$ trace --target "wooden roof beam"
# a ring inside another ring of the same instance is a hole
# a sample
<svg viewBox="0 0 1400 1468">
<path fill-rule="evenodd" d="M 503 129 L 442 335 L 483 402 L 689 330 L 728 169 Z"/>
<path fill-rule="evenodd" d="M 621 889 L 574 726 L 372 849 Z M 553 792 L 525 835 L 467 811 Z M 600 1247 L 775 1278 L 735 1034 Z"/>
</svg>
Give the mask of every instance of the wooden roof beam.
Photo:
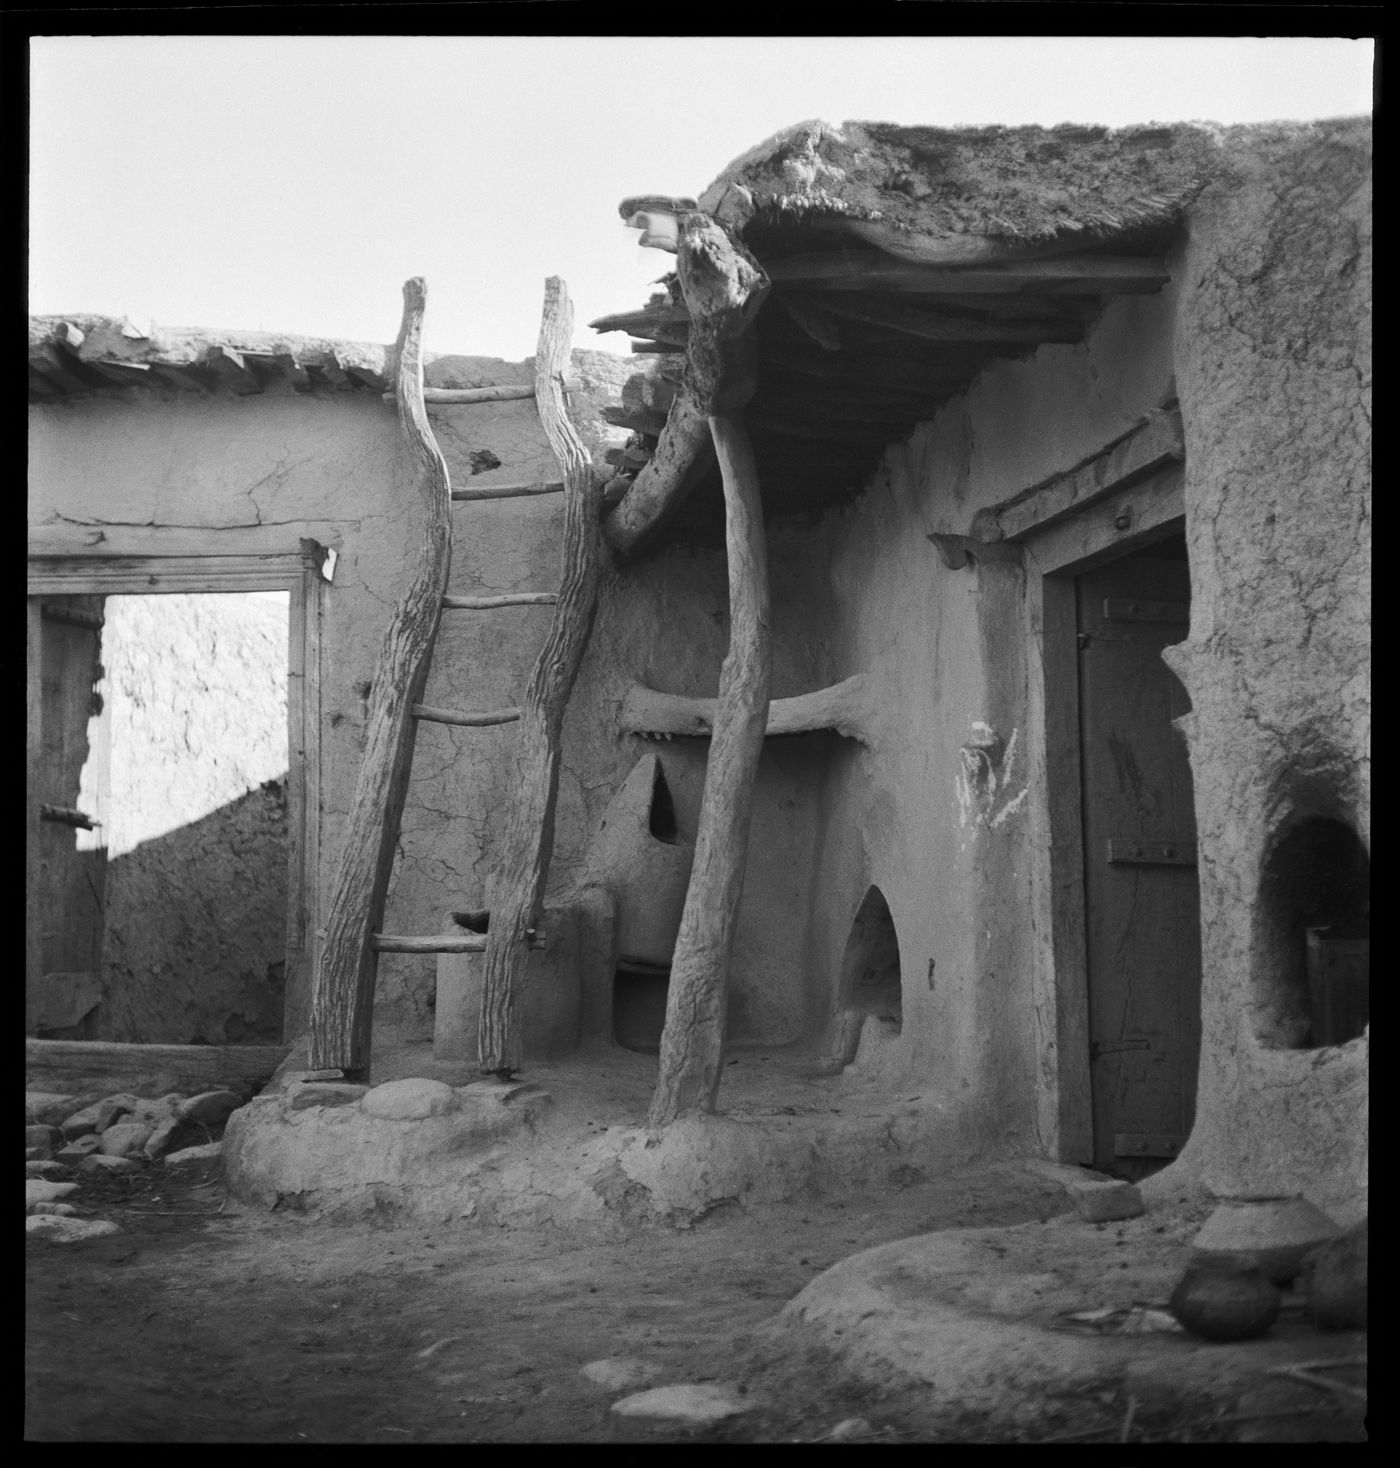
<svg viewBox="0 0 1400 1468">
<path fill-rule="evenodd" d="M 768 274 L 777 287 L 800 284 L 803 289 L 830 291 L 895 291 L 939 295 L 1015 292 L 1028 289 L 1053 295 L 1064 293 L 1110 294 L 1155 292 L 1170 278 L 1163 261 L 1152 259 L 1082 255 L 956 268 L 944 268 L 895 262 L 879 254 L 844 252 L 787 257 L 771 263 Z"/>
<path fill-rule="evenodd" d="M 899 303 L 877 303 L 864 298 L 847 299 L 833 292 L 823 299 L 821 314 L 835 316 L 936 342 L 986 342 L 1011 344 L 1079 341 L 1085 329 L 1077 322 L 981 321 Z"/>
</svg>

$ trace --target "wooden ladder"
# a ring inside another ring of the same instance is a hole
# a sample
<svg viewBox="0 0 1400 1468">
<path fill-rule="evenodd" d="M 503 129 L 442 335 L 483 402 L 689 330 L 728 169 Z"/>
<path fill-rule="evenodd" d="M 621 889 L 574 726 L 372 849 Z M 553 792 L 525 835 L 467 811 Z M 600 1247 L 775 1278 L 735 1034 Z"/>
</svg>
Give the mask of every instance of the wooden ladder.
<svg viewBox="0 0 1400 1468">
<path fill-rule="evenodd" d="M 365 748 L 324 927 L 316 934 L 311 996 L 309 1064 L 314 1071 L 339 1071 L 352 1081 L 369 1080 L 373 999 L 379 953 L 485 953 L 479 1068 L 484 1072 L 507 1076 L 520 1068 L 520 1044 L 513 1003 L 535 933 L 551 853 L 563 714 L 594 620 L 601 555 L 601 484 L 564 406 L 574 315 L 562 280 L 548 279 L 532 385 L 424 390 L 421 339 L 426 293 L 422 278 L 406 281 L 393 394 L 425 513 L 423 538 L 412 582 L 393 613 L 380 653 L 367 708 Z M 421 720 L 475 728 L 517 722 L 521 723 L 517 791 L 496 868 L 486 934 L 403 936 L 380 932 L 407 787 L 416 727 Z M 474 714 L 430 706 L 421 702 L 441 612 L 553 603 L 556 612 L 519 707 Z M 559 591 L 449 597 L 453 503 L 562 492 L 566 509 Z M 454 491 L 427 418 L 425 402 L 468 404 L 534 396 L 546 438 L 563 471 L 562 480 Z"/>
</svg>

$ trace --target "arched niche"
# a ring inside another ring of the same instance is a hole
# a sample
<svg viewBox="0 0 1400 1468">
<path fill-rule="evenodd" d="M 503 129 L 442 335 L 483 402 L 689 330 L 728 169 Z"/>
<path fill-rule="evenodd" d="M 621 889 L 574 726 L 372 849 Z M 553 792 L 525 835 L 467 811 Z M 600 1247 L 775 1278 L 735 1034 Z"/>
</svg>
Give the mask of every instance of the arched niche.
<svg viewBox="0 0 1400 1468">
<path fill-rule="evenodd" d="M 847 1065 L 855 1058 L 862 1030 L 873 1017 L 888 1038 L 899 1034 L 902 1027 L 902 987 L 898 937 L 887 901 L 878 887 L 872 885 L 866 892 L 854 916 L 844 950 L 838 980 L 831 1049 L 834 1058 Z"/>
<path fill-rule="evenodd" d="M 1355 830 L 1344 820 L 1309 814 L 1279 831 L 1264 860 L 1257 908 L 1253 1006 L 1256 1037 L 1268 1048 L 1311 1049 L 1344 1043 L 1362 1034 L 1369 1020 L 1369 855 Z"/>
</svg>

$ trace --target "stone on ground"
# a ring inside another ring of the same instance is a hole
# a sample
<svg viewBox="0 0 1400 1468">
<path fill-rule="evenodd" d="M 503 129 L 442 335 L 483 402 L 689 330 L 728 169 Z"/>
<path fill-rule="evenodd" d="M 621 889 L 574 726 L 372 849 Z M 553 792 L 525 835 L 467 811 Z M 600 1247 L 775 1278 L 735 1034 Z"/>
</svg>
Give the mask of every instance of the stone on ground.
<svg viewBox="0 0 1400 1468">
<path fill-rule="evenodd" d="M 144 1147 L 154 1130 L 151 1123 L 143 1121 L 122 1122 L 111 1125 L 101 1134 L 99 1152 L 105 1156 L 124 1157 L 135 1155 Z"/>
<path fill-rule="evenodd" d="M 179 1104 L 175 1113 L 183 1119 L 192 1120 L 211 1128 L 222 1126 L 232 1112 L 242 1106 L 242 1099 L 237 1093 L 227 1090 L 215 1090 L 190 1097 Z"/>
<path fill-rule="evenodd" d="M 1115 1180 L 1103 1182 L 1091 1181 L 1067 1183 L 1067 1190 L 1080 1217 L 1089 1222 L 1104 1222 L 1124 1220 L 1140 1216 L 1145 1212 L 1145 1205 L 1137 1187 L 1129 1182 Z"/>
<path fill-rule="evenodd" d="M 59 1127 L 64 1120 L 75 1112 L 81 1103 L 80 1097 L 37 1091 L 26 1091 L 26 1124 Z"/>
<path fill-rule="evenodd" d="M 56 1160 L 46 1159 L 28 1161 L 26 1165 L 26 1174 L 28 1178 L 42 1178 L 61 1179 L 70 1175 L 71 1167 Z"/>
<path fill-rule="evenodd" d="M 85 1157 L 97 1152 L 100 1146 L 101 1138 L 96 1132 L 91 1132 L 69 1141 L 55 1156 L 54 1160 L 62 1164 L 77 1164 Z"/>
<path fill-rule="evenodd" d="M 142 1151 L 147 1160 L 160 1160 L 172 1152 L 204 1143 L 208 1140 L 208 1128 L 195 1121 L 172 1115 L 157 1124 L 146 1139 Z"/>
<path fill-rule="evenodd" d="M 74 1205 L 59 1201 L 57 1202 L 40 1202 L 29 1205 L 26 1212 L 31 1216 L 53 1215 L 58 1216 L 75 1216 L 78 1211 Z"/>
<path fill-rule="evenodd" d="M 622 1416 L 654 1418 L 695 1423 L 713 1423 L 749 1411 L 755 1404 L 737 1393 L 736 1389 L 713 1383 L 686 1383 L 656 1388 L 626 1397 L 613 1404 L 610 1410 Z"/>
<path fill-rule="evenodd" d="M 443 1115 L 458 1108 L 459 1102 L 454 1090 L 445 1083 L 424 1078 L 408 1078 L 384 1083 L 369 1090 L 361 1100 L 360 1107 L 366 1114 L 382 1119 L 408 1121 Z"/>
<path fill-rule="evenodd" d="M 77 1190 L 79 1185 L 75 1182 L 58 1182 L 41 1179 L 26 1179 L 26 1205 L 61 1200 Z"/>
<path fill-rule="evenodd" d="M 49 1159 L 63 1143 L 63 1136 L 58 1128 L 45 1125 L 27 1125 L 26 1130 L 26 1151 L 35 1151 L 37 1160 Z"/>
<path fill-rule="evenodd" d="M 299 1111 L 317 1107 L 338 1107 L 356 1104 L 369 1092 L 368 1086 L 344 1082 L 298 1081 L 287 1087 L 287 1105 L 289 1111 Z"/>
<path fill-rule="evenodd" d="M 116 1093 L 80 1109 L 63 1120 L 61 1127 L 64 1137 L 71 1140 L 89 1133 L 101 1133 L 122 1116 L 135 1111 L 141 1103 L 137 1097 L 126 1093 Z"/>
<path fill-rule="evenodd" d="M 623 1390 L 645 1385 L 656 1380 L 661 1373 L 659 1368 L 651 1363 L 633 1357 L 616 1357 L 595 1360 L 580 1368 L 582 1375 L 602 1388 L 609 1390 Z"/>
<path fill-rule="evenodd" d="M 221 1140 L 187 1148 L 170 1153 L 163 1159 L 166 1175 L 176 1176 L 186 1180 L 194 1178 L 210 1178 L 220 1174 L 223 1145 Z"/>
<path fill-rule="evenodd" d="M 51 1215 L 40 1215 L 26 1218 L 27 1235 L 40 1237 L 56 1244 L 74 1243 L 107 1236 L 121 1232 L 117 1224 L 104 1220 L 87 1220 Z"/>
<path fill-rule="evenodd" d="M 81 1173 L 92 1174 L 121 1175 L 142 1171 L 142 1164 L 132 1156 L 123 1156 L 100 1153 L 93 1153 L 80 1161 L 77 1168 Z"/>
</svg>

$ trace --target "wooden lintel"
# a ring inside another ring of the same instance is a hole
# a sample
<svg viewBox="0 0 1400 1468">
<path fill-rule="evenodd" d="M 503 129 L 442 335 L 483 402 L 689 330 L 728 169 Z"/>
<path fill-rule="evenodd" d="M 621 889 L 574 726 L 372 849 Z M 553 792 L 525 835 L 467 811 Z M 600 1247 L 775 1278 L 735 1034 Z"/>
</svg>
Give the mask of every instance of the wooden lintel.
<svg viewBox="0 0 1400 1468">
<path fill-rule="evenodd" d="M 822 222 L 826 232 L 845 234 L 872 246 L 903 262 L 944 267 L 1010 262 L 1072 252 L 1082 247 L 1083 239 L 1079 233 L 1030 244 L 1009 240 L 1005 237 L 968 234 L 931 236 L 882 220 L 865 220 L 846 217 L 836 217 Z"/>
<path fill-rule="evenodd" d="M 565 485 L 560 481 L 538 481 L 537 482 L 500 484 L 474 488 L 454 489 L 451 493 L 452 502 L 471 502 L 562 493 Z"/>
<path fill-rule="evenodd" d="M 1085 255 L 950 268 L 898 263 L 879 253 L 842 252 L 820 255 L 796 256 L 773 262 L 768 274 L 776 287 L 800 284 L 807 290 L 907 291 L 933 295 L 1034 290 L 1057 294 L 1067 291 L 1095 294 L 1157 291 L 1170 277 L 1162 260 Z"/>
<path fill-rule="evenodd" d="M 778 737 L 829 729 L 870 746 L 874 743 L 872 708 L 865 676 L 854 675 L 837 684 L 805 694 L 770 700 L 764 737 Z M 652 736 L 709 738 L 713 732 L 718 700 L 662 693 L 635 682 L 624 696 L 617 720 L 620 733 Z"/>
<path fill-rule="evenodd" d="M 518 721 L 521 716 L 520 708 L 510 708 L 478 713 L 463 712 L 414 702 L 411 708 L 411 716 L 417 720 L 467 727 L 485 727 Z"/>
<path fill-rule="evenodd" d="M 485 610 L 516 605 L 551 605 L 557 603 L 557 594 L 550 592 L 525 592 L 496 595 L 448 595 L 443 598 L 443 610 Z"/>
<path fill-rule="evenodd" d="M 1180 411 L 1170 408 L 1153 411 L 1142 424 L 1111 446 L 1064 473 L 1031 488 L 1011 500 L 981 511 L 974 519 L 973 532 L 985 539 L 1022 537 L 1039 530 L 1186 456 Z"/>
<path fill-rule="evenodd" d="M 372 935 L 371 944 L 375 952 L 398 954 L 461 954 L 484 953 L 488 945 L 488 935 L 473 934 L 425 936 L 380 934 Z M 548 946 L 543 936 L 532 932 L 527 945 L 532 949 L 543 949 Z"/>
</svg>

